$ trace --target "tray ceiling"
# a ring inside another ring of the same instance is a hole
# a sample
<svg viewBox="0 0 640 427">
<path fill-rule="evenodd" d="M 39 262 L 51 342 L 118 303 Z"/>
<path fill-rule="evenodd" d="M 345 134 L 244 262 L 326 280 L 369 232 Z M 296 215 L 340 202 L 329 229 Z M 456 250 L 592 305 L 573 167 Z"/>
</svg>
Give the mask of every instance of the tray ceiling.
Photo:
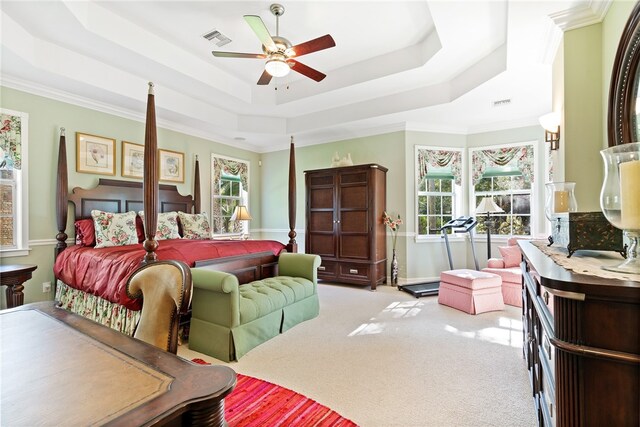
<svg viewBox="0 0 640 427">
<path fill-rule="evenodd" d="M 259 15 L 275 36 L 275 18 L 269 10 L 270 1 L 27 1 L 2 1 L 2 15 L 2 84 L 140 120 L 144 117 L 147 81 L 155 82 L 158 125 L 259 152 L 285 149 L 292 134 L 299 145 L 319 143 L 393 130 L 410 129 L 464 133 L 534 124 L 539 116 L 551 110 L 551 63 L 563 31 L 573 15 L 595 22 L 606 12 L 607 2 L 571 1 L 284 1 L 285 13 L 280 19 L 280 34 L 296 44 L 330 33 L 337 46 L 301 57 L 300 61 L 328 75 L 318 83 L 294 72 L 283 78 L 274 78 L 268 86 L 255 85 L 264 67 L 264 59 L 214 58 L 211 50 L 261 53 L 260 43 L 242 15 Z M 202 36 L 215 29 L 232 41 L 220 48 Z"/>
</svg>

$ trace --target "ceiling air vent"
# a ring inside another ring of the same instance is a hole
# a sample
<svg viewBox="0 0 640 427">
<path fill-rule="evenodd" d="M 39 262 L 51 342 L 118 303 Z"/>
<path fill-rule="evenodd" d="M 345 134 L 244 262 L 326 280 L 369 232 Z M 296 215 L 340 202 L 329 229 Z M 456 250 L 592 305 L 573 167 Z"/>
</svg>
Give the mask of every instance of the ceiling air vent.
<svg viewBox="0 0 640 427">
<path fill-rule="evenodd" d="M 502 99 L 493 101 L 492 106 L 495 107 L 505 106 L 511 104 L 511 102 L 512 102 L 510 98 L 505 98 L 507 99 Z"/>
<path fill-rule="evenodd" d="M 212 42 L 213 42 L 219 47 L 223 46 L 231 42 L 231 39 L 230 39 L 223 34 L 221 33 L 217 30 L 213 30 L 203 35 L 204 38 Z"/>
</svg>

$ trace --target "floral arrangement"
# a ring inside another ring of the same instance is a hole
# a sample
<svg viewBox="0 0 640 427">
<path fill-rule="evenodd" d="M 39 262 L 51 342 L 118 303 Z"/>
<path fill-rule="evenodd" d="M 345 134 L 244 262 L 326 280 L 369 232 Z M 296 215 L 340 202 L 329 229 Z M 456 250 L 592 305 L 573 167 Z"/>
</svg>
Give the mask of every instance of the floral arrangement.
<svg viewBox="0 0 640 427">
<path fill-rule="evenodd" d="M 385 211 L 382 218 L 385 225 L 391 230 L 392 236 L 392 247 L 395 252 L 396 247 L 397 235 L 399 227 L 403 222 L 399 214 L 397 215 L 397 219 L 392 220 L 388 213 Z"/>
</svg>

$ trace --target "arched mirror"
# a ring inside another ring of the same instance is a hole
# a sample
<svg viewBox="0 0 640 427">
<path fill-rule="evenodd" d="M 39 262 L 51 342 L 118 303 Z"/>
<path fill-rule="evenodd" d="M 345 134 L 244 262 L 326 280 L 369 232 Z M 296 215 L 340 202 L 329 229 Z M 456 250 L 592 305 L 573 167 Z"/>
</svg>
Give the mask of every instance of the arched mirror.
<svg viewBox="0 0 640 427">
<path fill-rule="evenodd" d="M 638 2 L 633 9 L 623 31 L 616 55 L 612 73 L 609 97 L 608 126 L 608 132 L 609 146 L 640 141 L 640 102 L 638 102 L 640 79 L 640 2 Z"/>
</svg>

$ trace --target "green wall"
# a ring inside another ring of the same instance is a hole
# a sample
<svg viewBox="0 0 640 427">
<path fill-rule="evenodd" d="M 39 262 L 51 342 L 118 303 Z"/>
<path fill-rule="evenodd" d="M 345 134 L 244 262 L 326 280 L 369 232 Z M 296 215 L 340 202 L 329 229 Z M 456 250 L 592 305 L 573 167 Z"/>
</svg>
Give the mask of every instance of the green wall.
<svg viewBox="0 0 640 427">
<path fill-rule="evenodd" d="M 564 110 L 564 123 L 563 132 L 565 181 L 576 181 L 576 197 L 580 211 L 600 210 L 599 195 L 604 173 L 603 166 L 599 151 L 608 146 L 607 133 L 607 118 L 610 81 L 613 64 L 620 36 L 635 2 L 627 1 L 613 1 L 603 22 L 569 31 L 564 34 L 563 58 L 564 64 L 564 86 L 563 90 Z"/>
<path fill-rule="evenodd" d="M 565 107 L 564 111 L 565 175 L 566 181 L 576 181 L 575 194 L 579 211 L 590 211 L 599 210 L 599 192 L 603 178 L 603 167 L 599 152 L 602 147 L 603 124 L 602 119 L 602 52 L 601 23 L 565 32 L 564 51 L 564 67 Z"/>
<path fill-rule="evenodd" d="M 52 299 L 52 294 L 42 292 L 42 282 L 53 281 L 53 252 L 57 230 L 55 214 L 55 201 L 57 156 L 60 127 L 66 127 L 67 155 L 69 178 L 69 190 L 75 187 L 91 188 L 97 184 L 99 178 L 128 179 L 121 176 L 121 141 L 124 140 L 140 144 L 144 143 L 144 123 L 7 88 L 0 87 L 1 107 L 29 113 L 28 165 L 29 169 L 29 239 L 32 250 L 27 257 L 2 257 L 1 264 L 35 264 L 39 266 L 25 286 L 25 302 L 31 302 Z M 200 165 L 202 211 L 210 212 L 210 153 L 250 160 L 250 202 L 253 219 L 251 226 L 259 228 L 262 215 L 260 208 L 261 176 L 258 166 L 259 154 L 165 129 L 158 129 L 158 147 L 185 153 L 185 183 L 177 185 L 181 194 L 192 194 L 195 156 L 199 155 Z M 76 147 L 75 132 L 89 133 L 116 139 L 116 176 L 109 176 L 79 173 L 75 171 Z M 67 234 L 73 237 L 72 217 L 70 213 Z M 139 116 L 144 117 L 144 104 Z"/>
<path fill-rule="evenodd" d="M 296 230 L 298 234 L 297 240 L 300 252 L 304 252 L 305 206 L 305 184 L 304 171 L 331 167 L 332 156 L 337 152 L 341 158 L 350 153 L 354 164 L 376 163 L 388 168 L 387 179 L 387 205 L 390 210 L 394 210 L 393 206 L 402 207 L 405 203 L 403 189 L 405 185 L 404 170 L 398 166 L 404 164 L 404 133 L 399 131 L 391 133 L 338 141 L 324 144 L 296 147 L 296 180 L 297 184 L 296 201 Z M 262 238 L 279 239 L 289 231 L 288 218 L 288 204 L 287 195 L 289 150 L 284 150 L 262 154 L 262 187 L 264 192 L 262 199 L 263 225 Z M 394 187 L 400 191 L 391 191 Z"/>
<path fill-rule="evenodd" d="M 304 171 L 330 167 L 332 155 L 337 151 L 342 158 L 349 152 L 355 164 L 378 163 L 388 168 L 387 181 L 387 209 L 392 215 L 399 214 L 405 222 L 398 235 L 397 250 L 400 278 L 412 281 L 430 280 L 439 276 L 440 271 L 449 269 L 446 249 L 441 238 L 435 237 L 431 239 L 416 241 L 415 172 L 415 145 L 463 148 L 472 146 L 506 144 L 535 141 L 539 148 L 538 153 L 542 158 L 542 129 L 538 126 L 467 135 L 462 135 L 412 131 L 391 133 L 339 141 L 319 145 L 296 147 L 297 202 L 296 217 L 297 240 L 300 252 L 304 251 L 305 204 Z M 262 237 L 277 239 L 288 233 L 287 207 L 288 150 L 262 154 L 263 184 L 264 193 L 262 199 L 263 224 Z M 452 238 L 451 245 L 454 268 L 473 268 L 473 260 L 470 247 L 464 238 Z M 486 262 L 486 240 L 482 239 L 476 243 L 478 260 L 481 266 Z M 475 205 L 470 211 L 468 201 L 469 195 L 466 187 L 463 196 L 463 211 L 472 216 Z M 505 244 L 504 240 L 492 239 L 493 254 L 498 255 L 497 247 Z M 469 163 L 465 160 L 464 177 L 468 176 Z M 543 173 L 544 163 L 539 161 L 539 174 Z M 388 235 L 388 251 L 390 259 L 391 239 Z M 542 215 L 543 209 L 538 202 L 538 212 Z M 544 191 L 540 187 L 538 197 Z"/>
</svg>

